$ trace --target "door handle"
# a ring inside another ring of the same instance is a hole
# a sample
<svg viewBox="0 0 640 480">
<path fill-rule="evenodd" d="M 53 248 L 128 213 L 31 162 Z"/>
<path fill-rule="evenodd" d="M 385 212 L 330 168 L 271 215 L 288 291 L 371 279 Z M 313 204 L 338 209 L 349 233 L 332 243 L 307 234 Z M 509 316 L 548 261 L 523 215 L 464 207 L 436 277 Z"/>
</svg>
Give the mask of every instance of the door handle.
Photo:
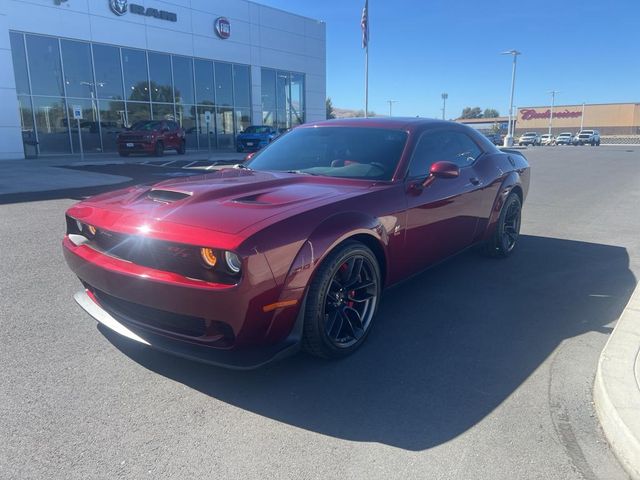
<svg viewBox="0 0 640 480">
<path fill-rule="evenodd" d="M 475 185 L 476 186 L 481 184 L 481 180 L 476 177 L 471 177 L 470 180 L 471 184 Z"/>
</svg>

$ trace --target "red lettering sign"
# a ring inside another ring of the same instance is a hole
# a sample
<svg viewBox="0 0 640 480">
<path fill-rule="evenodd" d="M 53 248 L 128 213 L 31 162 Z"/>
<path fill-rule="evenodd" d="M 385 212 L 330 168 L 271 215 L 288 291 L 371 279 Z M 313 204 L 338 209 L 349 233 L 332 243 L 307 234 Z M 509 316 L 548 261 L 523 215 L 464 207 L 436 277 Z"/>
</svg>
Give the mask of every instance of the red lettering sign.
<svg viewBox="0 0 640 480">
<path fill-rule="evenodd" d="M 534 109 L 521 109 L 520 112 L 521 116 L 521 120 L 525 121 L 529 120 L 538 119 L 546 119 L 550 118 L 551 114 L 550 108 L 543 112 L 539 112 Z M 562 110 L 554 111 L 553 116 L 555 118 L 578 118 L 582 116 L 582 111 L 570 111 L 567 109 Z"/>
</svg>

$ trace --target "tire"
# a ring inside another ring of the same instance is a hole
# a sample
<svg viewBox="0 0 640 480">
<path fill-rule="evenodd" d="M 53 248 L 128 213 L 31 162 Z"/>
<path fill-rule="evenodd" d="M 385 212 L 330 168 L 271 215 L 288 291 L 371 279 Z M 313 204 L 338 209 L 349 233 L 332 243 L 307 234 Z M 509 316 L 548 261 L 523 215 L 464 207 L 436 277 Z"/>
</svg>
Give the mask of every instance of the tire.
<svg viewBox="0 0 640 480">
<path fill-rule="evenodd" d="M 347 242 L 338 247 L 328 255 L 315 273 L 307 294 L 302 345 L 305 350 L 312 355 L 327 359 L 337 359 L 350 355 L 363 344 L 372 328 L 381 294 L 381 275 L 377 259 L 370 249 L 358 242 Z"/>
<path fill-rule="evenodd" d="M 517 245 L 521 222 L 521 210 L 522 206 L 519 196 L 512 192 L 507 198 L 502 207 L 499 218 L 498 223 L 492 236 L 485 245 L 484 252 L 488 256 L 501 258 L 508 257 L 514 250 Z M 511 216 L 515 213 L 515 217 Z"/>
<path fill-rule="evenodd" d="M 119 154 L 120 157 L 127 157 L 129 156 L 129 152 L 124 152 L 120 151 Z"/>
<path fill-rule="evenodd" d="M 600 142 L 601 143 L 599 139 L 596 143 L 596 146 L 600 146 Z"/>
<path fill-rule="evenodd" d="M 157 141 L 154 150 L 154 156 L 159 157 L 163 156 L 164 154 L 164 145 L 161 141 Z"/>
<path fill-rule="evenodd" d="M 186 141 L 184 140 L 182 140 L 176 150 L 177 154 L 182 155 L 184 155 L 186 152 Z"/>
</svg>

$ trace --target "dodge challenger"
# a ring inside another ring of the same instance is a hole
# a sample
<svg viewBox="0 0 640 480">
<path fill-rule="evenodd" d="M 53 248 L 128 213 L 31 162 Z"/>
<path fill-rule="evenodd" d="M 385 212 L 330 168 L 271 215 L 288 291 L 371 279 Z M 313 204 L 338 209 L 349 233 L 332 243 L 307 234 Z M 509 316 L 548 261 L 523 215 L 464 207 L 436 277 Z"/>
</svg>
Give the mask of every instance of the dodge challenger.
<svg viewBox="0 0 640 480">
<path fill-rule="evenodd" d="M 374 118 L 335 120 L 302 125 L 283 135 L 245 162 L 199 176 L 169 180 L 150 186 L 137 186 L 104 194 L 79 202 L 67 211 L 63 250 L 67 263 L 85 287 L 75 295 L 76 302 L 102 325 L 127 338 L 178 356 L 234 368 L 253 368 L 301 349 L 328 360 L 349 355 L 365 342 L 374 325 L 383 290 L 473 245 L 493 257 L 508 257 L 517 246 L 523 204 L 529 187 L 529 164 L 518 150 L 500 150 L 481 134 L 463 125 L 439 120 Z"/>
</svg>

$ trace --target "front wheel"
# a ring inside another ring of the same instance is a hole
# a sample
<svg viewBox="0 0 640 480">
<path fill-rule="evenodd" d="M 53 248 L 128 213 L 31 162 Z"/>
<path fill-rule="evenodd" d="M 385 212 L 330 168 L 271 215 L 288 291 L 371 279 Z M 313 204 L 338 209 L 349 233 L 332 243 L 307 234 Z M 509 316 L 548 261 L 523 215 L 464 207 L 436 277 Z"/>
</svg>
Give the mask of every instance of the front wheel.
<svg viewBox="0 0 640 480">
<path fill-rule="evenodd" d="M 179 155 L 184 155 L 186 152 L 186 141 L 184 140 L 182 140 L 176 150 Z"/>
<path fill-rule="evenodd" d="M 162 142 L 158 141 L 155 146 L 154 151 L 154 156 L 159 157 L 163 156 L 164 154 L 164 145 Z"/>
<path fill-rule="evenodd" d="M 304 325 L 303 347 L 309 354 L 328 359 L 332 359 L 344 357 L 352 353 L 361 346 L 370 331 L 377 308 L 381 292 L 381 275 L 377 259 L 370 249 L 358 242 L 348 242 L 331 252 L 319 268 L 312 281 L 307 296 Z"/>
<path fill-rule="evenodd" d="M 521 209 L 522 205 L 519 196 L 512 192 L 507 198 L 502 208 L 495 231 L 490 239 L 485 246 L 485 253 L 493 257 L 507 257 L 512 253 L 516 246 L 519 236 L 521 221 Z"/>
</svg>

